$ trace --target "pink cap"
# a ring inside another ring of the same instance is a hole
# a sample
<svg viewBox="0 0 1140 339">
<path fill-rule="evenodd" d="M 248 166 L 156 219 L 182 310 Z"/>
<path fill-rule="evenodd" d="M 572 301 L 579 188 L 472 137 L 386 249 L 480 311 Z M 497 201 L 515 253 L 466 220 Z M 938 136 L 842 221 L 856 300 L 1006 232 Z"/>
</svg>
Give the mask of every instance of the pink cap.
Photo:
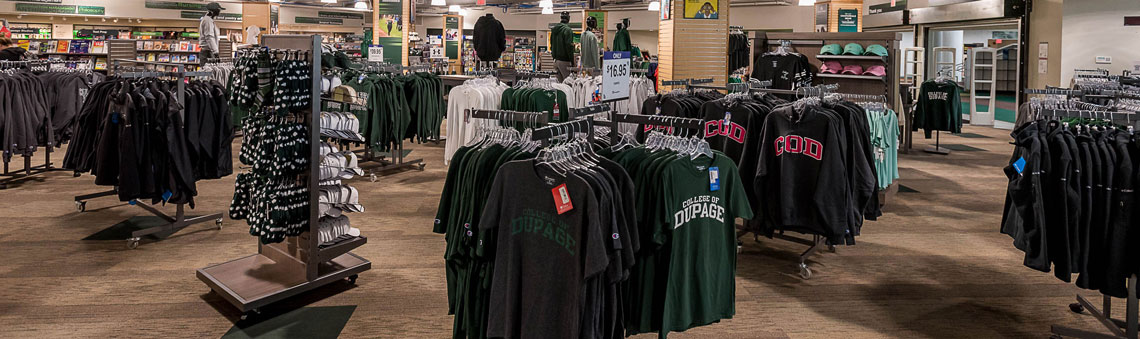
<svg viewBox="0 0 1140 339">
<path fill-rule="evenodd" d="M 858 65 L 849 65 L 844 67 L 841 73 L 844 74 L 850 74 L 859 75 L 863 73 L 863 67 Z"/>
<path fill-rule="evenodd" d="M 868 67 L 862 74 L 865 75 L 886 76 L 885 66 L 881 65 L 876 65 Z"/>
<path fill-rule="evenodd" d="M 843 65 L 836 61 L 826 61 L 821 67 L 820 72 L 822 73 L 837 74 L 843 70 Z"/>
</svg>

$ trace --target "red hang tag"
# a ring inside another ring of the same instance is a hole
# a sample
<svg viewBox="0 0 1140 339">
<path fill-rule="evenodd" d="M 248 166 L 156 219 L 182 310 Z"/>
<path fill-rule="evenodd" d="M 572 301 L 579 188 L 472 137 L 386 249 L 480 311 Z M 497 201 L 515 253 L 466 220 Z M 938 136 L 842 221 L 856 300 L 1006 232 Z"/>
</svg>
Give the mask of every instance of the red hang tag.
<svg viewBox="0 0 1140 339">
<path fill-rule="evenodd" d="M 562 184 L 552 189 L 552 193 L 556 208 L 558 214 L 562 214 L 573 209 L 572 203 L 570 199 L 568 191 L 565 184 Z"/>
</svg>

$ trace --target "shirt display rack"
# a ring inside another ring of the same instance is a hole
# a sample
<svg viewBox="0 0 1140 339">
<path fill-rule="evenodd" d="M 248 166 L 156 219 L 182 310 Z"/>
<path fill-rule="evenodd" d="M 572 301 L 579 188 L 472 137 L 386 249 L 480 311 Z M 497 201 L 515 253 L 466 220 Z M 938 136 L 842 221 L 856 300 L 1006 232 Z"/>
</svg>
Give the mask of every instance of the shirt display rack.
<svg viewBox="0 0 1140 339">
<path fill-rule="evenodd" d="M 184 203 L 176 203 L 176 214 L 171 216 L 143 202 L 133 200 L 128 203 L 137 206 L 166 221 L 163 225 L 131 231 L 131 237 L 127 239 L 127 247 L 132 250 L 138 247 L 142 236 L 151 235 L 161 238 L 167 237 L 191 225 L 213 220 L 218 229 L 222 228 L 223 218 L 223 213 L 214 213 L 200 216 L 186 217 Z M 205 72 L 184 72 L 181 65 L 177 65 L 179 70 L 174 72 L 131 72 L 119 73 L 118 76 L 126 78 L 163 77 L 174 77 L 183 79 L 195 77 L 207 77 L 212 74 Z M 83 213 L 86 209 L 87 200 L 102 197 L 118 195 L 118 189 L 114 188 L 108 191 L 76 196 L 74 198 L 77 211 Z M 177 81 L 178 103 L 185 103 L 185 81 Z M 114 60 L 118 62 L 149 63 L 131 60 Z M 185 120 L 185 107 L 179 112 Z"/>
<path fill-rule="evenodd" d="M 350 251 L 364 244 L 363 237 L 324 248 L 319 247 L 318 233 L 320 213 L 319 209 L 320 147 L 320 131 L 321 53 L 321 35 L 264 35 L 261 40 L 264 47 L 306 51 L 312 64 L 311 104 L 307 120 L 311 149 L 308 173 L 306 182 L 309 194 L 309 218 L 306 231 L 299 236 L 291 236 L 281 243 L 259 244 L 257 253 L 222 263 L 197 269 L 196 276 L 220 296 L 244 313 L 242 319 L 252 314 L 259 314 L 262 307 L 341 280 L 355 283 L 358 273 L 371 269 L 371 262 Z"/>
<path fill-rule="evenodd" d="M 3 171 L 0 175 L 0 189 L 6 189 L 10 183 L 26 179 L 39 174 L 56 171 L 66 171 L 67 169 L 55 167 L 51 157 L 52 151 L 55 147 L 49 144 L 45 146 L 45 160 L 43 165 L 31 165 L 31 155 L 26 154 L 21 157 L 25 160 L 23 168 L 14 172 L 10 171 L 10 163 L 14 154 L 5 153 L 0 156 L 3 160 Z M 59 64 L 78 64 L 82 63 L 78 61 L 50 60 L 24 60 L 22 61 L 0 61 L 0 70 L 7 70 L 17 68 L 26 68 L 33 71 L 38 71 L 41 67 L 45 71 L 53 71 L 52 65 Z M 74 69 L 78 71 L 90 71 L 94 69 L 94 63 L 92 61 L 88 63 L 91 67 L 86 69 L 80 68 Z"/>
<path fill-rule="evenodd" d="M 1104 334 L 1057 325 L 1050 327 L 1054 338 L 1069 337 L 1073 338 L 1092 339 L 1104 338 L 1111 339 L 1138 339 L 1138 303 L 1136 286 L 1138 279 L 1136 275 L 1132 275 L 1127 282 L 1129 296 L 1126 300 L 1125 320 L 1115 319 L 1111 317 L 1112 296 L 1102 295 L 1103 312 L 1098 309 L 1088 300 L 1080 295 L 1076 296 L 1077 302 L 1069 305 L 1070 310 L 1076 313 L 1087 311 L 1110 331 L 1110 334 Z"/>
</svg>

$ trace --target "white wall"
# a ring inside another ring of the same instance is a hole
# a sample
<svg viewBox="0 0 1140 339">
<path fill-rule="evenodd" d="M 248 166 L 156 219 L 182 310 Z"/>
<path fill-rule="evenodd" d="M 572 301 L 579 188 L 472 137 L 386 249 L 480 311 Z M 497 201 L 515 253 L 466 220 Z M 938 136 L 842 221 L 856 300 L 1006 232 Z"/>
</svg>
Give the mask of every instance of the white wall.
<svg viewBox="0 0 1140 339">
<path fill-rule="evenodd" d="M 751 6 L 747 7 L 735 6 L 731 8 L 730 25 L 742 26 L 747 30 L 774 30 L 791 29 L 795 32 L 814 32 L 814 6 Z"/>
<path fill-rule="evenodd" d="M 648 52 L 654 56 L 658 55 L 658 43 L 659 33 L 658 31 L 638 30 L 630 30 L 630 36 L 632 44 L 637 46 L 640 50 Z"/>
<path fill-rule="evenodd" d="M 1133 70 L 1135 64 L 1140 63 L 1140 26 L 1123 26 L 1123 16 L 1128 15 L 1140 15 L 1140 0 L 1086 0 L 1074 1 L 1070 0 L 1063 3 L 1062 37 L 1061 86 L 1067 86 L 1070 82 L 1074 69 L 1092 69 L 1101 68 L 1110 70 L 1111 74 L 1119 74 L 1124 70 Z M 1095 64 L 1096 56 L 1111 56 L 1113 60 L 1112 64 Z"/>
</svg>

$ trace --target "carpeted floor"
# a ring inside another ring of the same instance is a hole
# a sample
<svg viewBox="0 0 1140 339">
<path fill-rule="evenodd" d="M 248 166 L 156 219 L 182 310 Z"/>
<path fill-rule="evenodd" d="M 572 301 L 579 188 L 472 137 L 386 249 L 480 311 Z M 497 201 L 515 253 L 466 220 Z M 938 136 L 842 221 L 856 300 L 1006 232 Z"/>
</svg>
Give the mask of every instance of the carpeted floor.
<svg viewBox="0 0 1140 339">
<path fill-rule="evenodd" d="M 671 338 L 1010 338 L 1045 338 L 1054 323 L 1096 330 L 1101 326 L 1087 315 L 1073 314 L 1067 307 L 1077 293 L 1096 296 L 1021 265 L 1022 256 L 998 230 L 1006 182 L 1001 170 L 1009 157 L 1008 131 L 966 126 L 965 131 L 991 138 L 962 138 L 945 134 L 942 143 L 967 145 L 981 150 L 944 156 L 922 153 L 927 141 L 917 134 L 913 153 L 901 156 L 901 183 L 908 188 L 890 200 L 880 221 L 867 223 L 857 245 L 813 257 L 814 278 L 806 282 L 797 275 L 797 259 L 804 246 L 776 240 L 747 238 L 738 264 L 736 318 L 675 335 Z M 90 176 L 74 177 L 68 172 L 54 172 L 0 191 L 0 338 L 219 337 L 231 331 L 240 314 L 195 278 L 195 269 L 256 252 L 256 239 L 248 235 L 244 222 L 228 220 L 220 232 L 212 223 L 195 225 L 163 241 L 145 241 L 137 250 L 127 250 L 123 240 L 82 240 L 123 220 L 147 213 L 110 197 L 92 200 L 83 214 L 75 211 L 72 196 L 100 191 Z M 382 176 L 378 182 L 355 179 L 368 212 L 351 216 L 353 224 L 362 229 L 370 242 L 355 252 L 373 262 L 373 269 L 361 274 L 356 286 L 338 283 L 268 308 L 268 314 L 324 314 L 319 312 L 289 313 L 300 307 L 356 306 L 340 334 L 346 338 L 448 338 L 453 318 L 447 314 L 443 261 L 444 237 L 430 232 L 446 169 L 441 162 L 443 145 L 411 145 L 414 158 L 426 157 L 427 169 Z M 199 184 L 198 213 L 226 211 L 232 192 L 233 177 Z M 243 333 L 308 333 L 280 331 L 242 322 Z"/>
</svg>

